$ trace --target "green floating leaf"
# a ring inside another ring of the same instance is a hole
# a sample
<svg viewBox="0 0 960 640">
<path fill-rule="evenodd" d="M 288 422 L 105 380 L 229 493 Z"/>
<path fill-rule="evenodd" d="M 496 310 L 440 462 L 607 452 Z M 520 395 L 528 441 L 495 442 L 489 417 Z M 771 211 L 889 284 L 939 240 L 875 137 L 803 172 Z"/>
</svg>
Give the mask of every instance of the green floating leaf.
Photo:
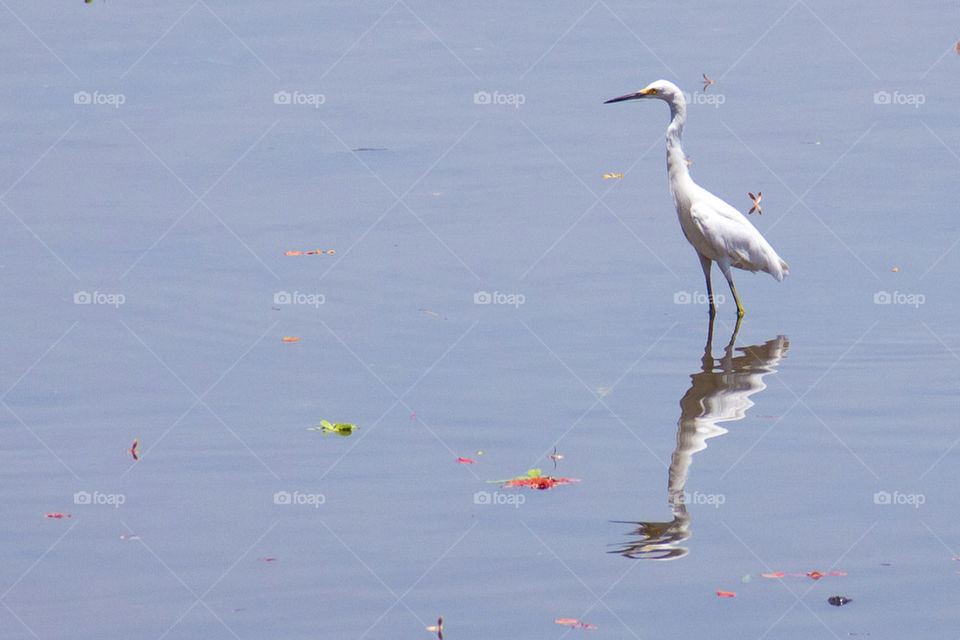
<svg viewBox="0 0 960 640">
<path fill-rule="evenodd" d="M 345 437 L 352 435 L 354 431 L 358 428 L 357 426 L 349 423 L 335 423 L 331 424 L 328 420 L 321 420 L 321 426 L 307 428 L 307 430 L 322 431 L 324 435 L 332 433 Z"/>
</svg>

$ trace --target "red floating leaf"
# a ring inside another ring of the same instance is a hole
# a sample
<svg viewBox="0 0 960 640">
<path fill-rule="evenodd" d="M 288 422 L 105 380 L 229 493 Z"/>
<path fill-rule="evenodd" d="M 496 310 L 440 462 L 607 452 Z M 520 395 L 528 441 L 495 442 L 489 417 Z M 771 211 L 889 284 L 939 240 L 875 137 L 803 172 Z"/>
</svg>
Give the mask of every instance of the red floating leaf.
<svg viewBox="0 0 960 640">
<path fill-rule="evenodd" d="M 559 478 L 551 476 L 544 476 L 541 469 L 529 469 L 527 475 L 511 479 L 489 482 L 499 482 L 504 487 L 525 487 L 540 490 L 547 490 L 559 485 L 579 482 L 579 479 L 563 478 Z"/>
<path fill-rule="evenodd" d="M 717 590 L 717 593 L 716 591 L 718 597 L 731 598 L 736 597 L 736 592 L 725 591 L 721 590 Z"/>
<path fill-rule="evenodd" d="M 549 476 L 544 477 L 530 478 L 516 478 L 506 482 L 504 486 L 513 487 L 526 487 L 538 490 L 547 490 L 563 484 L 569 484 L 580 481 L 578 479 L 560 478 Z"/>
<path fill-rule="evenodd" d="M 824 576 L 824 574 L 818 571 L 811 571 L 809 572 L 805 575 L 815 580 L 818 580 Z"/>
<path fill-rule="evenodd" d="M 458 457 L 457 462 L 461 464 L 474 464 L 476 461 L 472 459 L 467 458 Z"/>
<path fill-rule="evenodd" d="M 45 514 L 45 517 L 48 518 L 56 519 L 71 518 L 71 514 L 67 514 L 57 512 Z"/>
</svg>

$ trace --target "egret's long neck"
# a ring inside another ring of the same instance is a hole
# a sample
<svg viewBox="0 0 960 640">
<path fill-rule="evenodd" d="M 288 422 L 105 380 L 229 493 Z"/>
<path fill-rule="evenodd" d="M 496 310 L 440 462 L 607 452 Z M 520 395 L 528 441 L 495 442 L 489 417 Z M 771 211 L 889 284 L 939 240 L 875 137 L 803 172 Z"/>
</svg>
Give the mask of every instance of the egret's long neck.
<svg viewBox="0 0 960 640">
<path fill-rule="evenodd" d="M 668 176 L 675 200 L 679 194 L 675 191 L 675 186 L 693 181 L 690 177 L 685 154 L 681 145 L 682 130 L 686 119 L 686 108 L 682 98 L 678 101 L 670 101 L 671 121 L 666 131 L 666 143 Z"/>
</svg>

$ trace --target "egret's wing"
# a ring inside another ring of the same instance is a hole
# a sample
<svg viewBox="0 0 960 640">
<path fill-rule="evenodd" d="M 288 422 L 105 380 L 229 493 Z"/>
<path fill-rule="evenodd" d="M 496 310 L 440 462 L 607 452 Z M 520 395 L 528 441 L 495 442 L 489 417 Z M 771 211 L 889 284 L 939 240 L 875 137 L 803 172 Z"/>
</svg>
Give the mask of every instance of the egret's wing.
<svg viewBox="0 0 960 640">
<path fill-rule="evenodd" d="M 783 278 L 785 264 L 779 257 L 771 246 L 747 218 L 732 206 L 703 189 L 701 197 L 691 205 L 691 216 L 702 237 L 694 245 L 702 254 L 718 262 L 726 262 L 731 266 L 750 271 L 762 270 L 769 273 L 779 280 Z"/>
</svg>

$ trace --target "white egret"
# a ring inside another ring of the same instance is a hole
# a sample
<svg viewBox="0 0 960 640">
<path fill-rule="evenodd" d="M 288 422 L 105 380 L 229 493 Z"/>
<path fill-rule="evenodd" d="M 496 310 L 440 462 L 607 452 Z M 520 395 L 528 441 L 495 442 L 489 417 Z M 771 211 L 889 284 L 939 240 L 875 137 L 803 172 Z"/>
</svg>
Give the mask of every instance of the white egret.
<svg viewBox="0 0 960 640">
<path fill-rule="evenodd" d="M 608 100 L 604 103 L 610 103 L 647 98 L 661 99 L 669 104 L 671 112 L 671 121 L 666 131 L 667 168 L 670 189 L 684 235 L 697 251 L 705 277 L 711 317 L 715 314 L 711 282 L 711 262 L 716 262 L 727 281 L 737 306 L 738 319 L 743 317 L 744 311 L 737 294 L 730 270 L 733 267 L 749 271 L 765 271 L 781 282 L 789 267 L 747 218 L 731 205 L 698 185 L 692 180 L 681 144 L 682 129 L 686 119 L 686 103 L 682 91 L 674 84 L 665 80 L 657 80 L 639 91 Z"/>
</svg>

